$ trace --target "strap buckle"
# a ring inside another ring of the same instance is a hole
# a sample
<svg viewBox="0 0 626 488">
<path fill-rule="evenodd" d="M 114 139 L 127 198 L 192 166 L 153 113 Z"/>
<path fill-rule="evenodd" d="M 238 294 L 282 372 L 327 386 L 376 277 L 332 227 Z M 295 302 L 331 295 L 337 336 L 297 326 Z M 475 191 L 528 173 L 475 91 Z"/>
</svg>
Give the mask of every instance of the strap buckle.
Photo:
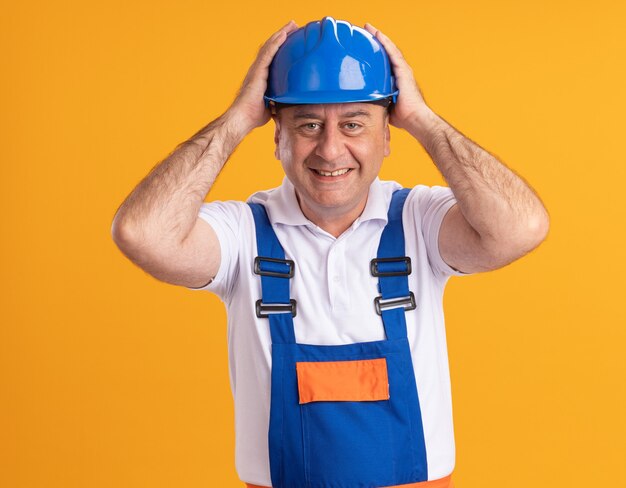
<svg viewBox="0 0 626 488">
<path fill-rule="evenodd" d="M 412 270 L 410 257 L 406 256 L 402 257 L 380 258 L 375 258 L 371 260 L 370 265 L 370 269 L 372 276 L 379 277 L 402 276 L 411 274 Z M 406 271 L 379 271 L 379 263 L 404 263 L 406 267 Z"/>
<path fill-rule="evenodd" d="M 254 261 L 254 273 L 259 275 L 286 278 L 292 278 L 294 275 L 294 270 L 295 266 L 293 260 L 281 259 L 257 256 Z M 265 262 L 281 264 L 286 265 L 289 267 L 288 271 L 280 271 L 279 266 L 272 266 L 275 270 L 265 270 L 261 269 L 261 262 Z"/>
<path fill-rule="evenodd" d="M 291 313 L 294 318 L 296 315 L 296 307 L 297 303 L 295 299 L 290 299 L 290 303 L 286 304 L 280 303 L 264 304 L 260 298 L 255 304 L 256 312 L 256 316 L 260 318 L 267 318 L 270 314 L 281 313 Z"/>
<path fill-rule="evenodd" d="M 385 299 L 379 296 L 374 299 L 374 303 L 375 309 L 377 314 L 382 316 L 382 311 L 399 307 L 403 307 L 405 311 L 413 310 L 417 308 L 414 293 L 411 291 L 409 291 L 409 296 Z"/>
</svg>

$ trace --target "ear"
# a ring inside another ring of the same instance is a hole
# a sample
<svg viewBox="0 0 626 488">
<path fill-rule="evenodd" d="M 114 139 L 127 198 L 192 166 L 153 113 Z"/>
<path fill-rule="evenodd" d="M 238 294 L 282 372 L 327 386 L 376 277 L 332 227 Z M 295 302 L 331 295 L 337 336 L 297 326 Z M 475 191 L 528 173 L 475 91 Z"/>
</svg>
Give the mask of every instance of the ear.
<svg viewBox="0 0 626 488">
<path fill-rule="evenodd" d="M 390 133 L 389 118 L 387 115 L 385 118 L 384 139 L 384 156 L 387 157 L 389 156 L 391 151 L 390 146 Z"/>
<path fill-rule="evenodd" d="M 275 114 L 271 114 L 273 115 L 271 116 L 274 121 L 275 125 L 274 139 L 275 145 L 275 158 L 280 161 L 280 151 L 279 147 L 280 133 L 280 129 L 281 131 L 279 116 Z"/>
</svg>

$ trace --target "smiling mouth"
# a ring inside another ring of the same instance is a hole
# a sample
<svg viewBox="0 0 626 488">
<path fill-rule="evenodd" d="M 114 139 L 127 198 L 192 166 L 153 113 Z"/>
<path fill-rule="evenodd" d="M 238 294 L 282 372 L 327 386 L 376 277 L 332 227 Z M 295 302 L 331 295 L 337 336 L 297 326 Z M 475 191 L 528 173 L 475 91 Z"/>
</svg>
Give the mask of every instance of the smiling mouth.
<svg viewBox="0 0 626 488">
<path fill-rule="evenodd" d="M 352 170 L 352 168 L 346 168 L 338 170 L 331 172 L 320 170 L 315 169 L 311 168 L 313 172 L 321 176 L 332 177 L 340 176 L 345 174 Z"/>
</svg>

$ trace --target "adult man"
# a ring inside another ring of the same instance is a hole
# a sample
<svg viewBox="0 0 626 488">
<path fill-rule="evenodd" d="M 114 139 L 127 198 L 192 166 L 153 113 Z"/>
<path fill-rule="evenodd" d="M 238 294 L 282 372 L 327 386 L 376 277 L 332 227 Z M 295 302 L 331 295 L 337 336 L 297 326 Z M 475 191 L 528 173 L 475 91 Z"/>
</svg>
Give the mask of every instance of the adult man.
<svg viewBox="0 0 626 488">
<path fill-rule="evenodd" d="M 391 40 L 367 23 L 364 29 L 327 17 L 300 29 L 291 21 L 264 43 L 230 109 L 179 147 L 143 180 L 118 210 L 112 231 L 119 248 L 133 261 L 162 281 L 217 293 L 228 306 L 230 380 L 235 399 L 237 471 L 249 486 L 299 487 L 420 486 L 441 488 L 451 486 L 454 452 L 450 390 L 441 298 L 448 277 L 499 268 L 535 248 L 547 236 L 548 218 L 544 206 L 525 183 L 488 153 L 461 135 L 426 105 L 407 63 Z M 280 188 L 256 193 L 248 202 L 202 202 L 226 160 L 247 133 L 274 118 L 276 154 L 287 175 Z M 425 147 L 451 188 L 417 186 L 409 191 L 394 182 L 380 182 L 377 177 L 384 157 L 389 154 L 389 124 L 408 131 Z M 367 87 L 372 75 L 377 89 L 355 96 L 359 87 Z M 384 107 L 387 99 L 395 101 L 390 112 Z M 273 102 L 272 112 L 263 101 L 264 97 Z"/>
</svg>

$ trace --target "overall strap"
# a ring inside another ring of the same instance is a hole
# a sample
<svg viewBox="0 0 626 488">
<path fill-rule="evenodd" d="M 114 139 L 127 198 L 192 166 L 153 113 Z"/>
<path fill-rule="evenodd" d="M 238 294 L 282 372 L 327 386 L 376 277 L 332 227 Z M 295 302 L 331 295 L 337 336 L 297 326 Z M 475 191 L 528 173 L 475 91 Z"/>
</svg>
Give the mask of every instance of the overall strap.
<svg viewBox="0 0 626 488">
<path fill-rule="evenodd" d="M 255 224 L 258 256 L 254 260 L 254 273 L 261 275 L 262 297 L 255 303 L 257 318 L 269 318 L 272 343 L 295 343 L 295 336 L 293 318 L 296 314 L 296 301 L 290 298 L 290 279 L 294 273 L 295 265 L 293 261 L 285 259 L 285 253 L 269 221 L 265 207 L 261 204 L 247 203 L 251 208 Z"/>
<path fill-rule="evenodd" d="M 371 261 L 371 274 L 379 278 L 378 288 L 381 295 L 374 300 L 375 310 L 382 318 L 388 340 L 398 339 L 407 337 L 405 311 L 416 309 L 415 295 L 409 290 L 408 276 L 411 272 L 411 259 L 405 255 L 405 244 L 402 217 L 403 206 L 410 191 L 407 187 L 394 192 L 388 212 L 388 221 L 382 233 L 376 258 Z"/>
</svg>

